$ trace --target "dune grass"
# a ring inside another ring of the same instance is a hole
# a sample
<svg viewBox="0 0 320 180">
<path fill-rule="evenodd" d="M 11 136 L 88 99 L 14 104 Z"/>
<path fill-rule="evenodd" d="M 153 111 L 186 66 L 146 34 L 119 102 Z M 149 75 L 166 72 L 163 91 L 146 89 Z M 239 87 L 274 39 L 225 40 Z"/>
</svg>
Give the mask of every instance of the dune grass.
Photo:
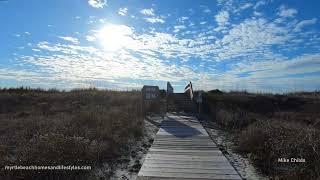
<svg viewBox="0 0 320 180">
<path fill-rule="evenodd" d="M 143 135 L 143 130 L 144 124 L 141 109 L 141 97 L 140 92 L 136 91 L 124 92 L 99 90 L 95 89 L 79 89 L 68 92 L 53 90 L 30 89 L 21 88 L 17 89 L 0 89 L 0 167 L 7 165 L 87 165 L 94 167 L 102 161 L 107 162 L 117 158 L 129 151 L 130 147 L 127 142 L 137 140 Z M 15 175 L 19 174 L 20 176 L 29 175 L 37 172 L 14 172 Z M 0 175 L 3 174 L 9 173 L 1 168 Z"/>
<path fill-rule="evenodd" d="M 290 179 L 316 179 L 320 177 L 320 108 L 319 92 L 302 92 L 278 95 L 268 94 L 254 94 L 246 92 L 233 92 L 225 93 L 213 91 L 204 95 L 205 108 L 210 115 L 212 120 L 217 122 L 236 136 L 235 143 L 239 152 L 248 155 L 259 168 L 266 174 L 273 178 Z M 277 158 L 289 158 L 287 159 L 296 158 L 305 159 L 306 163 L 279 163 Z"/>
</svg>

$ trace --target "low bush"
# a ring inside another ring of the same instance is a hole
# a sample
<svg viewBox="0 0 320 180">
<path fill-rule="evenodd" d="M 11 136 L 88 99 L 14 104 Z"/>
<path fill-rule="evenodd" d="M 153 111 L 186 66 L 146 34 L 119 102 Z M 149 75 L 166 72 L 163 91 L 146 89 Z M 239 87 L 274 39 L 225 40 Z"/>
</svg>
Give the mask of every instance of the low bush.
<svg viewBox="0 0 320 180">
<path fill-rule="evenodd" d="M 239 150 L 250 154 L 251 159 L 266 173 L 273 176 L 288 174 L 294 174 L 302 179 L 315 179 L 320 177 L 320 133 L 319 129 L 301 123 L 276 120 L 267 120 L 265 121 L 259 121 L 252 124 L 245 130 L 240 133 L 239 140 Z M 296 158 L 305 159 L 305 162 L 291 162 L 291 157 L 292 158 Z M 279 158 L 285 158 L 290 160 L 289 163 L 278 162 Z"/>
<path fill-rule="evenodd" d="M 319 112 L 320 100 L 318 97 L 319 92 L 311 93 L 295 93 L 279 95 L 265 94 L 254 94 L 246 92 L 215 93 L 218 91 L 210 91 L 204 95 L 204 108 L 210 116 L 212 120 L 220 124 L 224 128 L 239 138 L 234 138 L 236 146 L 238 145 L 237 150 L 242 153 L 246 153 L 255 163 L 260 169 L 271 177 L 283 179 L 316 179 L 320 177 L 320 110 Z M 278 158 L 298 158 L 305 159 L 306 163 L 284 163 L 278 162 Z"/>
<path fill-rule="evenodd" d="M 137 140 L 143 135 L 143 123 L 140 92 L 127 92 L 105 91 L 95 89 L 81 90 L 75 90 L 70 92 L 31 90 L 20 89 L 16 90 L 0 90 L 0 166 L 11 165 L 88 165 L 95 166 L 99 164 L 102 160 L 106 161 L 114 159 L 123 154 L 128 154 L 129 150 L 128 141 Z M 8 172 L 1 170 L 0 176 Z"/>
</svg>

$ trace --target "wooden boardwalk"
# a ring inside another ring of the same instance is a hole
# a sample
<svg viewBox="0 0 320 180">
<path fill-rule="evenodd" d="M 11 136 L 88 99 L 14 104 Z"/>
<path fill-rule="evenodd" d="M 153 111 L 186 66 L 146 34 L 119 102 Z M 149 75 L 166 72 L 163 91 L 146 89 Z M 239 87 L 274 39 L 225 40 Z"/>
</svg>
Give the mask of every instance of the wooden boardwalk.
<svg viewBox="0 0 320 180">
<path fill-rule="evenodd" d="M 216 144 L 212 141 L 203 127 L 195 117 L 171 114 L 167 114 L 157 134 L 153 144 L 148 153 L 137 177 L 138 180 L 150 180 L 175 179 L 173 180 L 182 179 L 242 179 L 226 158 L 218 148 Z"/>
</svg>

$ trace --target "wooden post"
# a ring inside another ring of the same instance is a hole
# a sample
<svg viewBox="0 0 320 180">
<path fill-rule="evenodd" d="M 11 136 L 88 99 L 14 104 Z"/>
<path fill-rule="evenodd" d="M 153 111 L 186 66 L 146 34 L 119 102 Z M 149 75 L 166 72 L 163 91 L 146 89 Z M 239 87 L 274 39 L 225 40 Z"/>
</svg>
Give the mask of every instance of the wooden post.
<svg viewBox="0 0 320 180">
<path fill-rule="evenodd" d="M 202 98 L 202 93 L 201 90 L 198 94 L 197 100 L 198 106 L 198 112 L 199 118 L 201 118 L 202 104 L 203 99 Z"/>
<path fill-rule="evenodd" d="M 171 97 L 174 92 L 174 90 L 170 82 L 167 82 L 167 86 L 166 99 L 166 112 L 168 112 L 168 104 L 172 102 L 169 101 L 171 101 Z"/>
</svg>

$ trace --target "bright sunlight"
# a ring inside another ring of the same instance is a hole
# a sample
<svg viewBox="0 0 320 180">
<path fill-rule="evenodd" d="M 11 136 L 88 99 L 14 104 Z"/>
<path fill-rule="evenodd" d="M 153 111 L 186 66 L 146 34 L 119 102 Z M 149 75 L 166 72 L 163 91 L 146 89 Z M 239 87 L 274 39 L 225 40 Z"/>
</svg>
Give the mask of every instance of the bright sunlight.
<svg viewBox="0 0 320 180">
<path fill-rule="evenodd" d="M 114 51 L 119 50 L 119 49 L 128 47 L 128 46 L 132 40 L 131 36 L 133 33 L 132 29 L 130 27 L 123 25 L 106 25 L 98 32 L 97 36 L 104 49 L 108 51 Z"/>
</svg>

